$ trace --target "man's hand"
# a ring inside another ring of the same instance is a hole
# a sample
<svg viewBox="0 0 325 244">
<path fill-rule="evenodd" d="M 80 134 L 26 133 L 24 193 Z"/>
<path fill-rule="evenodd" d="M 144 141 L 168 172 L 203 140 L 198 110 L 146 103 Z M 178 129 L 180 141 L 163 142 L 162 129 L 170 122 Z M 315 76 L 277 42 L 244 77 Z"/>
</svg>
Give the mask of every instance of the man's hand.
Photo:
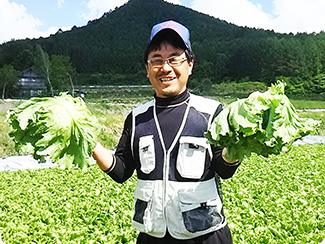
<svg viewBox="0 0 325 244">
<path fill-rule="evenodd" d="M 233 164 L 238 163 L 238 160 L 233 161 L 228 159 L 225 157 L 227 150 L 226 148 L 223 148 L 222 155 L 223 160 L 227 162 L 229 164 Z"/>
<path fill-rule="evenodd" d="M 98 165 L 103 171 L 107 171 L 115 166 L 112 164 L 116 161 L 114 159 L 115 157 L 111 151 L 105 148 L 98 142 L 95 147 L 93 151 L 93 156 L 95 160 L 96 160 Z"/>
</svg>

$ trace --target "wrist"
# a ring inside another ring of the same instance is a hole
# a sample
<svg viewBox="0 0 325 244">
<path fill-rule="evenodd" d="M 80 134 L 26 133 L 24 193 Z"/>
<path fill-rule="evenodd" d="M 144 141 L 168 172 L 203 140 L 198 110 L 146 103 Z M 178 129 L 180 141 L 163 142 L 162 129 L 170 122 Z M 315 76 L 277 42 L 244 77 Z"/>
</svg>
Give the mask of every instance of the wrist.
<svg viewBox="0 0 325 244">
<path fill-rule="evenodd" d="M 222 159 L 228 164 L 234 164 L 234 165 L 238 164 L 239 161 L 237 159 L 235 160 L 231 160 L 226 157 L 227 151 L 227 149 L 225 148 L 223 148 L 222 153 Z"/>
<path fill-rule="evenodd" d="M 114 154 L 111 154 L 112 158 L 112 161 L 110 162 L 112 162 L 110 166 L 105 170 L 102 170 L 106 173 L 110 173 L 114 168 L 116 164 L 116 158 Z"/>
<path fill-rule="evenodd" d="M 93 151 L 93 156 L 96 161 L 98 165 L 104 172 L 108 172 L 112 171 L 116 164 L 116 159 L 114 153 L 104 147 L 99 143 L 97 143 Z"/>
</svg>

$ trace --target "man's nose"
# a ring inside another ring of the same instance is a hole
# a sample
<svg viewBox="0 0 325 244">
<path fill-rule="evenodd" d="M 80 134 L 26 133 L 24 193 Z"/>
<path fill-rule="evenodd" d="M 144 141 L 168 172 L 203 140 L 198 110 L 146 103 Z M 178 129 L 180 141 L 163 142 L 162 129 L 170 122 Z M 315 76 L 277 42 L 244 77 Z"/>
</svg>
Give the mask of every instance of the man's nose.
<svg viewBox="0 0 325 244">
<path fill-rule="evenodd" d="M 169 65 L 168 60 L 165 60 L 161 68 L 162 71 L 168 71 L 172 70 L 172 67 Z"/>
</svg>

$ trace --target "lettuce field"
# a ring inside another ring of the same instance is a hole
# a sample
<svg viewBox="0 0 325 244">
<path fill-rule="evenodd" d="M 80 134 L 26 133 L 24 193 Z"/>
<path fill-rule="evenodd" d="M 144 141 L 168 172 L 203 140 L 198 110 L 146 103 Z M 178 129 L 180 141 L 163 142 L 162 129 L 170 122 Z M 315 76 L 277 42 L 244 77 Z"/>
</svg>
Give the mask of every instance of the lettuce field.
<svg viewBox="0 0 325 244">
<path fill-rule="evenodd" d="M 130 225 L 133 203 L 133 191 L 136 182 L 135 178 L 122 185 L 115 183 L 94 165 L 85 171 L 77 170 L 61 170 L 57 168 L 8 172 L 0 172 L 0 230 L 2 240 L 6 243 L 134 243 L 137 233 Z M 324 199 L 325 185 L 324 178 L 325 172 L 324 161 L 325 144 L 295 146 L 289 153 L 285 153 L 266 159 L 254 155 L 248 160 L 243 162 L 233 179 L 223 181 L 223 187 L 225 210 L 235 243 L 320 243 L 325 237 L 325 208 Z"/>
<path fill-rule="evenodd" d="M 234 243 L 321 243 L 325 238 L 325 207 L 324 200 L 325 182 L 324 178 L 325 170 L 324 166 L 325 158 L 325 144 L 315 144 L 295 147 L 288 153 L 283 153 L 277 156 L 271 156 L 267 159 L 254 155 L 247 161 L 241 165 L 236 175 L 231 179 L 224 182 L 224 190 L 226 210 L 230 227 L 234 236 Z"/>
<path fill-rule="evenodd" d="M 63 170 L 57 168 L 0 172 L 0 230 L 1 240 L 7 244 L 18 243 L 135 243 L 137 232 L 130 226 L 133 209 L 133 193 L 136 183 L 136 177 L 121 185 L 114 182 L 100 170 L 98 166 L 93 165 L 86 170 L 75 169 Z M 321 243 L 325 238 L 325 166 L 325 144 L 304 145 L 293 146 L 289 152 L 265 158 L 253 154 L 249 159 L 245 159 L 232 179 L 222 181 L 225 211 L 235 244 L 240 243 L 272 243 L 276 244 L 281 243 Z M 105 145 L 111 147 L 117 143 L 125 113 L 120 111 L 108 113 L 104 106 L 93 105 L 92 109 L 102 125 L 101 142 Z M 14 154 L 11 143 L 5 135 L 8 129 L 5 125 L 1 125 L 0 157 Z M 4 113 L 0 112 L 0 119 L 4 120 Z"/>
</svg>

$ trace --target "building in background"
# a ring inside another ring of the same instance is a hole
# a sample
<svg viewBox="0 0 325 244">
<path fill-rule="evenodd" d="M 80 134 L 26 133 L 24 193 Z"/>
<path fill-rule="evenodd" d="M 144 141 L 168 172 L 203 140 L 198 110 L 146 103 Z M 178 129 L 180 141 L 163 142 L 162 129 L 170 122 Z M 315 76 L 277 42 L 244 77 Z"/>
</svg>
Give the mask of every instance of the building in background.
<svg viewBox="0 0 325 244">
<path fill-rule="evenodd" d="M 18 84 L 20 88 L 19 92 L 19 96 L 22 97 L 32 97 L 41 95 L 43 93 L 47 92 L 47 89 L 45 77 L 35 71 L 33 68 L 29 67 L 21 72 L 18 77 Z"/>
</svg>

